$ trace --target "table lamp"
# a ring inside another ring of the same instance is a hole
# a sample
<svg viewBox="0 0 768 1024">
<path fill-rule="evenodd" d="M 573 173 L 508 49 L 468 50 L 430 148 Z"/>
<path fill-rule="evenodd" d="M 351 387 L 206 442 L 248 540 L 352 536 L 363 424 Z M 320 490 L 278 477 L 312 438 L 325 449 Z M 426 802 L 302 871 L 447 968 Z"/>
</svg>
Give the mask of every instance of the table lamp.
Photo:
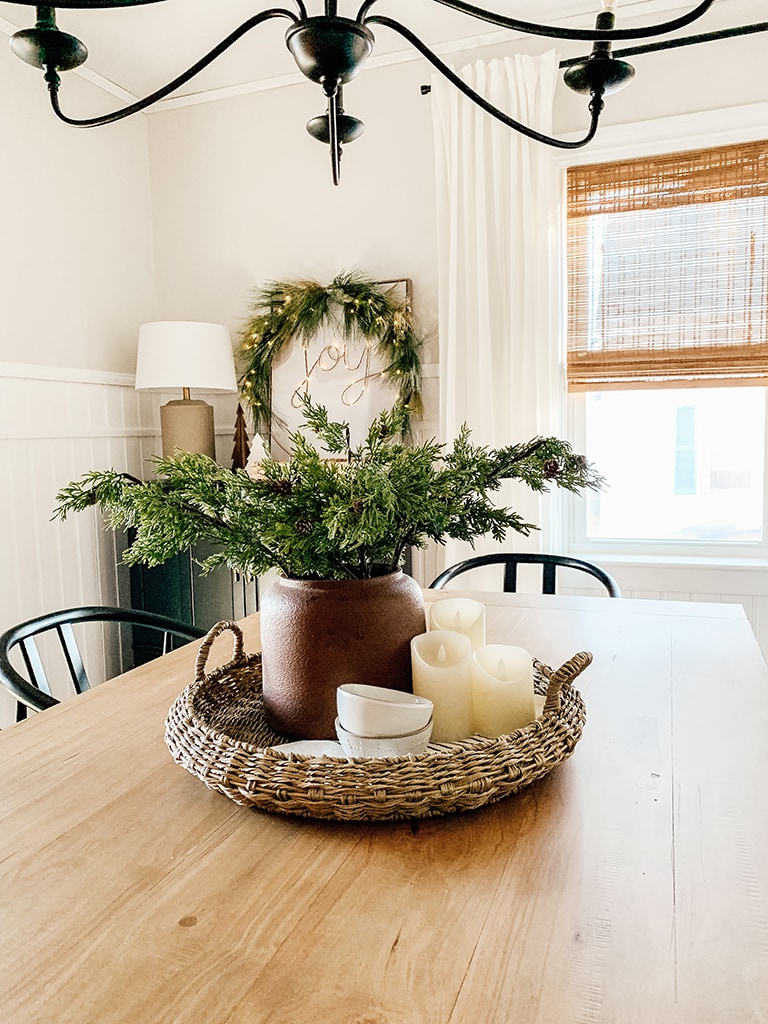
<svg viewBox="0 0 768 1024">
<path fill-rule="evenodd" d="M 228 329 L 222 325 L 203 322 L 164 321 L 143 324 L 140 329 L 135 384 L 137 390 L 167 391 L 182 388 L 182 399 L 169 401 L 160 410 L 163 457 L 171 457 L 177 449 L 185 452 L 202 453 L 215 459 L 214 415 L 212 406 L 203 401 L 190 399 L 190 388 L 220 393 L 237 391 L 232 344 Z"/>
</svg>

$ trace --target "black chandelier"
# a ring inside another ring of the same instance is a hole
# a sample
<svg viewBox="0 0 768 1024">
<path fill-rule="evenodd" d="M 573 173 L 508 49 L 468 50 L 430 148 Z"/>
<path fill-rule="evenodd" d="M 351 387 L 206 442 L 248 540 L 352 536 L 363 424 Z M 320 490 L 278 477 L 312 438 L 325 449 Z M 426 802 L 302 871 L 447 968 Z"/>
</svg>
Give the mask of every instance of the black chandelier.
<svg viewBox="0 0 768 1024">
<path fill-rule="evenodd" d="M 342 145 L 356 139 L 365 128 L 360 120 L 345 113 L 342 103 L 342 87 L 357 75 L 374 48 L 373 25 L 390 29 L 410 43 L 435 69 L 478 106 L 510 128 L 538 142 L 564 149 L 576 149 L 588 144 L 595 135 L 606 95 L 625 86 L 634 75 L 634 68 L 622 58 L 636 54 L 768 30 L 768 22 L 732 28 L 684 38 L 677 37 L 613 52 L 614 41 L 645 39 L 669 34 L 698 21 L 714 4 L 716 0 L 703 0 L 686 14 L 660 24 L 632 29 L 615 29 L 614 0 L 603 0 L 593 29 L 571 29 L 517 20 L 458 0 L 431 0 L 475 19 L 518 32 L 543 37 L 591 42 L 593 47 L 587 56 L 562 61 L 566 86 L 589 97 L 590 124 L 585 135 L 576 141 L 561 140 L 541 133 L 507 115 L 471 88 L 404 25 L 386 16 L 371 13 L 378 0 L 365 0 L 354 19 L 339 17 L 337 0 L 324 0 L 324 14 L 309 17 L 303 0 L 292 0 L 297 11 L 274 7 L 251 16 L 191 67 L 164 86 L 144 98 L 102 116 L 74 119 L 62 113 L 59 103 L 60 72 L 80 66 L 89 55 L 83 42 L 57 28 L 55 7 L 88 9 L 138 6 L 160 0 L 59 0 L 53 5 L 40 5 L 34 0 L 10 0 L 37 8 L 35 27 L 14 33 L 9 42 L 14 53 L 27 63 L 43 69 L 53 111 L 65 123 L 79 127 L 92 127 L 111 123 L 145 109 L 180 88 L 257 25 L 278 17 L 292 22 L 286 33 L 286 43 L 300 71 L 323 89 L 327 112 L 311 119 L 305 127 L 312 136 L 330 147 L 333 182 L 339 184 Z"/>
</svg>

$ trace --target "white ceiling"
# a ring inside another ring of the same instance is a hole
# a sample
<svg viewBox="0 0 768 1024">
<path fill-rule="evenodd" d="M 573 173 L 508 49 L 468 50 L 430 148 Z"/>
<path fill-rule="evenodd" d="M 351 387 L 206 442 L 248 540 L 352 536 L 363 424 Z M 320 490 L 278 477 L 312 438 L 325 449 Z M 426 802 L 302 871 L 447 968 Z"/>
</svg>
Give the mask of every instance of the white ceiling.
<svg viewBox="0 0 768 1024">
<path fill-rule="evenodd" d="M 80 38 L 90 50 L 86 68 L 136 97 L 147 94 L 172 79 L 252 15 L 273 5 L 294 10 L 293 0 L 164 0 L 131 9 L 57 11 L 58 27 Z M 282 17 L 256 27 L 180 92 L 186 94 L 280 80 L 298 73 L 283 40 L 288 21 Z M 508 33 L 451 10 L 434 0 L 380 0 L 370 13 L 385 15 L 401 22 L 450 61 L 450 53 L 484 41 L 503 40 Z M 590 26 L 600 0 L 478 0 L 474 0 L 478 6 L 488 6 L 507 15 L 532 20 Z M 620 25 L 641 24 L 657 21 L 661 11 L 691 9 L 699 0 L 619 0 Z M 728 20 L 727 13 L 732 8 L 737 18 L 757 21 L 765 17 L 766 0 L 717 0 L 716 8 L 688 31 L 704 31 Z M 397 60 L 406 52 L 411 58 L 415 52 L 396 32 L 374 25 L 376 43 L 371 63 Z M 34 24 L 34 7 L 0 1 L 0 26 L 8 32 Z M 354 18 L 362 0 L 339 0 L 339 15 Z M 305 0 L 309 16 L 323 13 L 322 0 Z"/>
</svg>

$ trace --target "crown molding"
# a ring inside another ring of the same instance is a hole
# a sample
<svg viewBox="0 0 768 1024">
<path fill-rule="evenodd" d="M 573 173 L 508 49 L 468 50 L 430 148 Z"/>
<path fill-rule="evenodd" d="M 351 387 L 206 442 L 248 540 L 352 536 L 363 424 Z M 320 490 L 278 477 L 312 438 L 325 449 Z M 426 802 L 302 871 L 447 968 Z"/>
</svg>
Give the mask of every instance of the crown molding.
<svg viewBox="0 0 768 1024">
<path fill-rule="evenodd" d="M 732 107 L 716 109 L 623 124 L 603 126 L 588 147 L 574 151 L 558 151 L 552 156 L 557 166 L 564 167 L 645 156 L 760 140 L 768 137 L 768 101 Z M 567 140 L 579 138 L 582 133 L 571 133 L 563 137 Z"/>
<path fill-rule="evenodd" d="M 298 70 L 288 74 L 216 89 L 212 89 L 162 100 L 143 113 L 147 116 L 178 108 L 216 102 L 243 95 L 280 89 L 306 82 L 304 77 Z M 448 41 L 433 48 L 441 58 L 522 38 L 532 37 L 497 28 L 484 32 Z M 661 20 L 661 15 L 673 15 L 677 12 L 691 9 L 694 0 L 623 0 L 621 11 L 622 19 L 640 15 L 644 22 Z M 136 102 L 139 97 L 84 65 L 67 73 L 77 75 L 103 91 L 126 103 Z M 409 48 L 373 57 L 367 63 L 368 68 L 382 68 L 424 60 L 416 50 Z M 584 24 L 584 19 L 594 8 L 594 0 L 585 0 L 578 12 L 573 13 L 573 0 L 552 18 L 552 23 L 564 25 Z M 0 33 L 10 36 L 23 27 L 0 17 Z"/>
<path fill-rule="evenodd" d="M 284 75 L 240 84 L 215 90 L 208 90 L 162 100 L 146 112 L 150 115 L 173 109 L 219 101 L 244 95 L 274 90 L 305 83 L 307 79 L 298 71 Z M 469 36 L 464 36 L 433 46 L 433 52 L 446 59 L 455 54 L 497 45 L 519 39 L 532 37 L 521 33 L 495 28 Z M 621 13 L 628 18 L 640 13 L 644 21 L 660 20 L 659 16 L 691 9 L 694 0 L 624 0 Z M 366 69 L 384 68 L 424 60 L 419 51 L 409 48 L 371 57 L 366 64 Z M 565 26 L 584 25 L 584 17 L 594 13 L 594 0 L 586 0 L 581 11 L 573 12 L 573 0 L 554 16 L 551 23 Z M 551 40 L 551 45 L 556 46 L 558 40 Z"/>
</svg>

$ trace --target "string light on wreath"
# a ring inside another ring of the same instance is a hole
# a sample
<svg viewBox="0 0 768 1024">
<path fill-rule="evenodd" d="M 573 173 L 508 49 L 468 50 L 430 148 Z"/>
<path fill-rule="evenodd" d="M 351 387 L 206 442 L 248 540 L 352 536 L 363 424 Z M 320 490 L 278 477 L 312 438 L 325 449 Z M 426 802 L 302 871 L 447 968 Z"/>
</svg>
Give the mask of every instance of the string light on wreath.
<svg viewBox="0 0 768 1024">
<path fill-rule="evenodd" d="M 345 389 L 345 395 L 362 394 L 370 381 L 380 377 L 390 382 L 404 406 L 413 416 L 421 413 L 421 366 L 420 353 L 423 341 L 416 332 L 408 297 L 404 299 L 397 293 L 396 282 L 378 282 L 367 279 L 358 272 L 339 274 L 328 286 L 306 280 L 273 282 L 255 293 L 251 306 L 251 315 L 241 330 L 240 361 L 241 369 L 240 384 L 242 400 L 251 409 L 255 431 L 268 437 L 270 429 L 272 366 L 287 345 L 298 342 L 304 347 L 307 376 L 296 391 L 307 390 L 312 369 L 306 356 L 310 344 L 322 331 L 331 328 L 341 340 L 337 361 L 343 364 L 347 361 L 346 344 L 356 341 L 365 341 L 365 363 L 361 357 L 361 378 Z M 381 368 L 371 372 L 370 361 L 374 353 Z M 354 404 L 347 397 L 345 404 Z"/>
</svg>

